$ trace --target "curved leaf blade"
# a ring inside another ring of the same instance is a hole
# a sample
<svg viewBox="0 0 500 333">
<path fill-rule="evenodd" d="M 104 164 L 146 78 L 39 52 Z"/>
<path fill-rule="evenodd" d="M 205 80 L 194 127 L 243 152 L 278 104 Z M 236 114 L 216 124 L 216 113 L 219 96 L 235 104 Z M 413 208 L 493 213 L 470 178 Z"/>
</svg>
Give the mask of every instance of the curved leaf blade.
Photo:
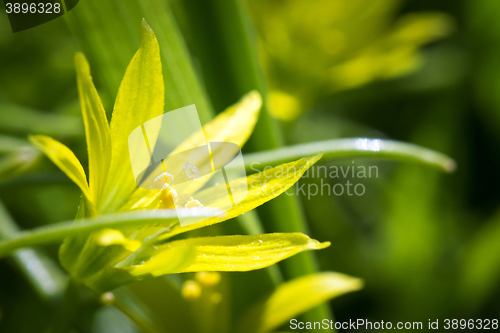
<svg viewBox="0 0 500 333">
<path fill-rule="evenodd" d="M 351 139 L 340 139 L 316 142 L 285 147 L 256 153 L 246 154 L 244 159 L 247 170 L 261 170 L 268 166 L 290 161 L 300 157 L 314 153 L 323 152 L 325 160 L 346 157 L 366 157 L 392 159 L 417 163 L 436 167 L 446 172 L 453 172 L 456 167 L 455 161 L 447 156 L 436 151 L 413 144 L 389 140 L 361 138 L 353 138 Z"/>
</svg>

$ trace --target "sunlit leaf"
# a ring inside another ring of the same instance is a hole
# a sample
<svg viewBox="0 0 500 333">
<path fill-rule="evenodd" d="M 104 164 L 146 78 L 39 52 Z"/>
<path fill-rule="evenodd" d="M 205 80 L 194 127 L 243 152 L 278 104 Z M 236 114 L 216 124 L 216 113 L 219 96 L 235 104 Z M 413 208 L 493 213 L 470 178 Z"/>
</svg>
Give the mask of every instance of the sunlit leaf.
<svg viewBox="0 0 500 333">
<path fill-rule="evenodd" d="M 90 193 L 84 169 L 78 159 L 70 149 L 61 143 L 49 137 L 41 135 L 37 135 L 35 136 L 30 136 L 29 140 L 38 148 L 72 180 L 82 191 L 89 204 L 95 204 Z"/>
<path fill-rule="evenodd" d="M 129 160 L 128 143 L 128 137 L 131 132 L 146 121 L 164 113 L 164 88 L 161 63 L 158 43 L 154 33 L 147 23 L 143 20 L 142 31 L 142 45 L 130 63 L 120 86 L 114 107 L 111 123 L 112 157 L 108 180 L 103 195 L 102 209 L 106 211 L 117 209 L 131 194 L 136 187 Z"/>
<path fill-rule="evenodd" d="M 108 175 L 111 153 L 111 141 L 109 131 L 109 127 L 104 109 L 101 101 L 92 81 L 89 65 L 84 55 L 78 52 L 75 56 L 75 61 L 77 76 L 77 82 L 82 113 L 85 127 L 89 160 L 89 189 L 94 203 L 98 204 L 99 195 Z"/>
<path fill-rule="evenodd" d="M 330 299 L 346 293 L 362 289 L 362 280 L 338 273 L 326 272 L 304 276 L 282 284 L 268 297 L 263 301 L 255 305 L 246 315 L 240 327 L 240 332 L 248 332 L 259 333 L 268 332 L 278 327 L 289 319 L 294 318 L 304 312 Z"/>
</svg>

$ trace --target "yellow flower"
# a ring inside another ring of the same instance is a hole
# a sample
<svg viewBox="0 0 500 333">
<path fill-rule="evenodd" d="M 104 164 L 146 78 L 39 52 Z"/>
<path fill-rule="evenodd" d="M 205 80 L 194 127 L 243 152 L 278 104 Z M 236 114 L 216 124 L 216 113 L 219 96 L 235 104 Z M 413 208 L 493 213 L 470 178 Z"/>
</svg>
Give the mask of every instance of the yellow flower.
<svg viewBox="0 0 500 333">
<path fill-rule="evenodd" d="M 73 278 L 100 292 L 149 277 L 181 272 L 246 271 L 266 267 L 302 251 L 327 247 L 329 242 L 321 243 L 299 233 L 279 233 L 248 236 L 224 236 L 191 238 L 164 242 L 172 237 L 188 231 L 224 221 L 242 214 L 274 198 L 292 186 L 322 155 L 318 155 L 278 166 L 276 170 L 270 170 L 247 177 L 248 193 L 244 200 L 230 209 L 225 214 L 183 227 L 171 220 L 154 224 L 145 222 L 142 227 L 130 227 L 119 230 L 105 229 L 92 234 L 67 237 L 60 249 L 60 261 Z M 164 112 L 164 88 L 158 43 L 152 29 L 143 21 L 142 44 L 129 65 L 120 86 L 109 126 L 101 101 L 93 84 L 88 63 L 82 53 L 75 56 L 78 88 L 85 127 L 89 162 L 89 179 L 88 183 L 83 167 L 69 148 L 49 137 L 37 135 L 30 138 L 31 142 L 39 148 L 80 187 L 83 195 L 75 223 L 80 219 L 136 210 L 161 209 L 172 209 L 173 196 L 169 189 L 154 190 L 137 187 L 130 165 L 128 146 L 128 135 L 137 127 Z M 191 146 L 205 137 L 207 141 L 230 142 L 242 146 L 250 135 L 257 120 L 261 104 L 260 94 L 251 91 L 237 103 L 229 108 L 203 127 L 202 132 L 194 134 L 176 149 L 181 152 L 184 145 Z M 194 195 L 186 211 L 194 215 L 201 211 Z M 210 198 L 213 187 L 197 192 L 196 196 Z M 208 207 L 217 207 L 217 203 L 209 203 Z"/>
</svg>

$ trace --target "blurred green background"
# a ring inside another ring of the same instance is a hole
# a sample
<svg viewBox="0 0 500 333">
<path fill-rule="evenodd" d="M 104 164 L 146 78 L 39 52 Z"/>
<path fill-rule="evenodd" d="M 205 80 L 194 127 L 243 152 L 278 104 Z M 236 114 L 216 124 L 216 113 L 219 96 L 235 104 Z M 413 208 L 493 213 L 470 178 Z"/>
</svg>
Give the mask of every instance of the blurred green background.
<svg viewBox="0 0 500 333">
<path fill-rule="evenodd" d="M 140 20 L 144 15 L 159 37 L 161 51 L 168 59 L 178 46 L 187 63 L 164 63 L 167 95 L 192 97 L 167 100 L 166 111 L 196 102 L 203 122 L 233 103 L 247 91 L 256 88 L 263 92 L 267 102 L 261 121 L 244 151 L 257 151 L 277 146 L 348 137 L 388 138 L 418 144 L 449 155 L 457 161 L 458 169 L 449 175 L 428 167 L 384 160 L 352 158 L 322 162 L 327 166 L 378 166 L 378 178 L 351 180 L 366 185 L 364 196 L 293 196 L 299 201 L 270 203 L 257 210 L 265 232 L 294 231 L 304 215 L 311 238 L 332 242 L 332 246 L 315 254 L 320 271 L 337 271 L 364 279 L 365 289 L 330 302 L 337 321 L 362 318 L 374 321 L 420 321 L 452 319 L 492 319 L 500 313 L 500 199 L 500 158 L 500 2 L 493 0 L 415 0 L 253 1 L 249 2 L 212 0 L 200 3 L 194 0 L 149 1 L 139 5 L 132 2 L 81 0 L 77 7 L 63 17 L 32 29 L 12 34 L 6 15 L 0 13 L 0 198 L 15 221 L 23 230 L 74 218 L 81 194 L 75 185 L 25 142 L 28 134 L 49 134 L 68 145 L 86 167 L 86 149 L 77 93 L 73 57 L 77 50 L 87 54 L 94 79 L 109 117 L 118 86 L 127 64 L 140 44 Z M 11 260 L 0 260 L 0 332 L 44 332 L 58 318 L 57 308 L 40 299 Z M 89 301 L 80 313 L 78 332 L 137 332 L 133 324 L 114 308 L 101 308 Z M 272 288 L 260 272 L 223 274 L 231 283 L 231 320 L 236 320 L 243 307 Z M 152 300 L 169 294 L 154 282 L 135 287 L 162 311 L 168 305 Z M 344 183 L 345 179 L 307 177 L 298 184 Z M 298 275 L 287 262 L 314 259 L 292 258 L 279 265 L 286 279 Z M 230 220 L 228 226 L 209 228 L 208 233 L 232 233 L 240 227 Z M 49 256 L 57 259 L 57 245 L 44 249 Z M 276 216 L 296 214 L 280 223 Z M 202 83 L 190 90 L 192 80 Z M 291 213 L 282 208 L 295 204 Z"/>
</svg>

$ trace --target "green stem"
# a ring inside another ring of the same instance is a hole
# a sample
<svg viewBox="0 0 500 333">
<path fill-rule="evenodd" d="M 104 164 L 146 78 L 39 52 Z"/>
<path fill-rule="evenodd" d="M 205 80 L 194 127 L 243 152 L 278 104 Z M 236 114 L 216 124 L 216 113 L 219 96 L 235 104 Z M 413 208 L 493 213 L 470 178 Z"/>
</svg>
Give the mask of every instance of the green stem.
<svg viewBox="0 0 500 333">
<path fill-rule="evenodd" d="M 19 232 L 12 235 L 11 239 L 0 242 L 0 257 L 6 256 L 15 250 L 25 247 L 31 247 L 55 242 L 63 240 L 66 236 L 84 235 L 100 229 L 109 228 L 119 229 L 120 228 L 142 225 L 161 223 L 167 227 L 177 223 L 179 214 L 187 216 L 213 216 L 215 209 L 205 208 L 199 208 L 195 210 L 191 209 L 181 209 L 140 211 L 105 215 L 102 215 L 94 219 L 82 219 L 75 221 L 68 221 L 41 227 L 32 230 Z"/>
<path fill-rule="evenodd" d="M 244 156 L 245 164 L 247 171 L 261 170 L 268 166 L 274 166 L 279 164 L 296 160 L 306 156 L 313 155 L 323 151 L 322 160 L 347 157 L 363 157 L 393 159 L 398 160 L 418 163 L 439 168 L 447 172 L 452 172 L 456 167 L 455 161 L 447 156 L 429 149 L 413 144 L 389 140 L 358 138 L 340 139 L 317 142 L 285 147 L 261 152 L 246 154 Z"/>
</svg>

